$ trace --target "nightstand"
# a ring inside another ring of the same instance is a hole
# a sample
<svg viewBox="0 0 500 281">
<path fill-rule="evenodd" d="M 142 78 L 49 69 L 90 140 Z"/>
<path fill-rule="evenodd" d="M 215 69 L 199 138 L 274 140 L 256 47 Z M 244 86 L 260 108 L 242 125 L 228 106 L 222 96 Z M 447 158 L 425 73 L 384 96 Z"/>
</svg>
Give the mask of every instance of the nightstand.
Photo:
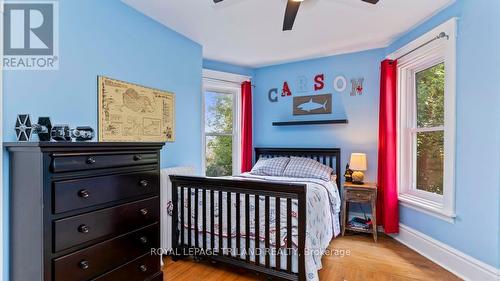
<svg viewBox="0 0 500 281">
<path fill-rule="evenodd" d="M 343 237 L 346 229 L 352 231 L 357 232 L 372 233 L 374 239 L 377 243 L 377 234 L 376 213 L 377 191 L 377 187 L 376 183 L 365 183 L 361 185 L 350 182 L 345 182 L 344 186 L 342 202 L 342 235 Z M 367 229 L 355 228 L 347 226 L 349 203 L 370 203 L 372 211 L 372 229 Z"/>
</svg>

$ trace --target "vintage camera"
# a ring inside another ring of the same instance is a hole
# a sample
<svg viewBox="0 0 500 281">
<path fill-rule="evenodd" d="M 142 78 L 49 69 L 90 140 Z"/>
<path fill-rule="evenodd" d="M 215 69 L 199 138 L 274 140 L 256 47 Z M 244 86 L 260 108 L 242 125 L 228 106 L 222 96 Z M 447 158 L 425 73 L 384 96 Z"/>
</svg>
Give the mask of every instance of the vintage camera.
<svg viewBox="0 0 500 281">
<path fill-rule="evenodd" d="M 93 139 L 95 135 L 94 131 L 91 127 L 87 126 L 79 126 L 74 129 L 70 129 L 69 125 L 55 125 L 51 131 L 51 138 L 56 141 L 72 141 L 73 138 L 77 141 L 89 141 Z"/>
</svg>

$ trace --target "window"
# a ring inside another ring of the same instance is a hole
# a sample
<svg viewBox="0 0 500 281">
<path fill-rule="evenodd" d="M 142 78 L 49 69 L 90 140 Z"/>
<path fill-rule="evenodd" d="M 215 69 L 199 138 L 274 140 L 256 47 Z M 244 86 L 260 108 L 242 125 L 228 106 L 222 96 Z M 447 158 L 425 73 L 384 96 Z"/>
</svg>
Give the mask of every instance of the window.
<svg viewBox="0 0 500 281">
<path fill-rule="evenodd" d="M 210 91 L 206 90 L 204 94 L 205 100 L 205 172 L 206 176 L 228 176 L 233 174 L 233 137 L 234 133 L 233 126 L 233 113 L 234 97 L 233 93 Z"/>
<path fill-rule="evenodd" d="M 410 131 L 411 138 L 415 144 L 416 150 L 415 189 L 424 191 L 440 195 L 443 195 L 444 154 L 444 96 L 445 74 L 444 63 L 440 63 L 415 73 L 415 97 L 416 115 L 415 119 L 416 123 Z"/>
<path fill-rule="evenodd" d="M 399 50 L 392 56 L 397 57 L 413 49 L 414 51 L 398 60 L 398 120 L 399 126 L 398 135 L 399 161 L 398 166 L 399 188 L 399 197 L 401 204 L 420 210 L 452 222 L 454 217 L 454 191 L 455 125 L 455 36 L 456 20 L 452 19 Z M 431 42 L 416 50 L 416 48 L 436 37 L 440 32 L 445 32 L 449 36 Z"/>
<path fill-rule="evenodd" d="M 203 70 L 203 93 L 202 148 L 203 153 L 202 162 L 203 173 L 207 176 L 213 177 L 226 176 L 230 176 L 239 173 L 241 165 L 240 148 L 240 109 L 241 83 L 250 78 L 243 76 L 227 73 L 209 70 Z"/>
</svg>

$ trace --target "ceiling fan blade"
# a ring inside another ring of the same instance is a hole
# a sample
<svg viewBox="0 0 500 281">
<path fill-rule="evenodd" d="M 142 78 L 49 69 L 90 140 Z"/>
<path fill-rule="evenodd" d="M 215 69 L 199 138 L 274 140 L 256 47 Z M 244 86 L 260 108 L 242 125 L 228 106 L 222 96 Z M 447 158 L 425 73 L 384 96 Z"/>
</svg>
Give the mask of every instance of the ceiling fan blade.
<svg viewBox="0 0 500 281">
<path fill-rule="evenodd" d="M 292 0 L 288 0 L 285 12 L 283 26 L 283 31 L 290 30 L 292 30 L 296 16 L 298 12 L 301 2 L 294 1 Z"/>
<path fill-rule="evenodd" d="M 380 1 L 378 0 L 362 0 L 362 1 L 373 4 L 376 4 Z M 218 0 L 221 1 L 223 0 Z"/>
<path fill-rule="evenodd" d="M 222 0 L 213 0 L 214 3 L 218 3 L 224 1 Z"/>
</svg>

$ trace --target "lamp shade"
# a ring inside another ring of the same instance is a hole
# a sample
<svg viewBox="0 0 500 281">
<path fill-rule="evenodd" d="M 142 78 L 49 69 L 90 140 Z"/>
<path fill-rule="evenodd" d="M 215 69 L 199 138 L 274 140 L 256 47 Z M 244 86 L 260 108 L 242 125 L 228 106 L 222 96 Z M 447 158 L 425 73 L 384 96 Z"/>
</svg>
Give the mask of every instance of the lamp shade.
<svg viewBox="0 0 500 281">
<path fill-rule="evenodd" d="M 352 153 L 350 158 L 350 162 L 349 167 L 351 170 L 358 171 L 366 171 L 367 169 L 367 163 L 366 154 L 362 153 Z"/>
</svg>

